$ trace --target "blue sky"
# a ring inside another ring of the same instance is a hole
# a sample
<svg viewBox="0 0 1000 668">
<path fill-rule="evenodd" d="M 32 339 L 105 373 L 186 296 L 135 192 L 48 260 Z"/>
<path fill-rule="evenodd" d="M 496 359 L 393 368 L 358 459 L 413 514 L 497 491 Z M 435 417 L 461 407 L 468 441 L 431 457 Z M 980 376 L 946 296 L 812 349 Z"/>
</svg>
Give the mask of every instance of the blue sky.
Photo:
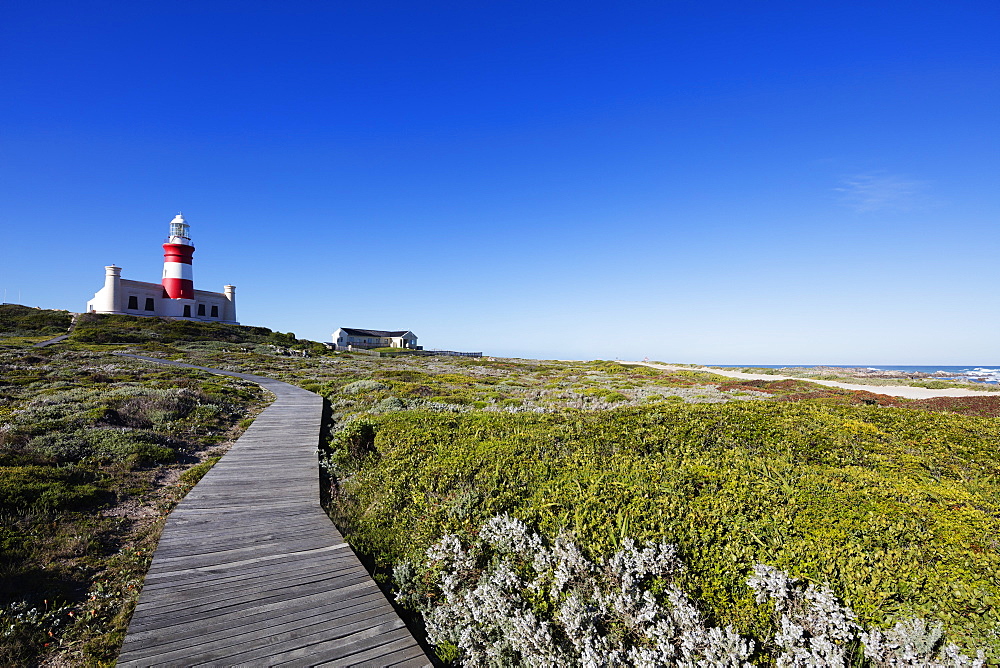
<svg viewBox="0 0 1000 668">
<path fill-rule="evenodd" d="M 999 364 L 1000 303 L 994 266 L 1000 245 L 999 5 L 995 2 L 295 2 L 36 2 L 8 3 L 0 15 L 0 285 L 10 302 L 79 311 L 102 283 L 104 264 L 116 263 L 128 279 L 158 281 L 167 222 L 181 210 L 193 227 L 196 288 L 216 290 L 236 283 L 240 321 L 326 341 L 337 326 L 413 330 L 427 347 L 545 358 L 640 358 L 707 363 Z"/>
</svg>

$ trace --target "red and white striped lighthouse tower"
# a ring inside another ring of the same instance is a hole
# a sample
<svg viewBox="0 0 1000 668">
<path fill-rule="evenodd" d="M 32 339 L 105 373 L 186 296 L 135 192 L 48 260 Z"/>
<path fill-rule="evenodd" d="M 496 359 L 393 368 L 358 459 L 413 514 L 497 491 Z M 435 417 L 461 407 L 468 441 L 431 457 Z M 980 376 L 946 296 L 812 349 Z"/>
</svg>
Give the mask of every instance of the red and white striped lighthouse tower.
<svg viewBox="0 0 1000 668">
<path fill-rule="evenodd" d="M 192 257 L 195 249 L 188 235 L 189 226 L 179 212 L 170 223 L 170 235 L 167 242 L 163 244 L 164 254 L 164 265 L 162 283 L 165 296 L 171 299 L 194 299 Z"/>
</svg>

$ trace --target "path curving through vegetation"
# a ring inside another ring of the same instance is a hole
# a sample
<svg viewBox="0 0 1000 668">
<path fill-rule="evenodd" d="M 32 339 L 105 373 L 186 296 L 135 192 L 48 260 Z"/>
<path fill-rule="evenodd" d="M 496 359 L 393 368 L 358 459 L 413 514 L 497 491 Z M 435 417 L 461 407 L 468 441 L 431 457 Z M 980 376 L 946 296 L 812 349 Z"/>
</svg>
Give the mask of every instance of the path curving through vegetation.
<svg viewBox="0 0 1000 668">
<path fill-rule="evenodd" d="M 424 652 L 319 505 L 317 448 L 321 429 L 323 401 L 319 395 L 274 379 L 134 355 L 127 357 L 232 376 L 255 382 L 275 395 L 275 400 L 170 514 L 154 556 L 119 657 L 119 666 L 180 665 L 431 665 Z"/>
</svg>

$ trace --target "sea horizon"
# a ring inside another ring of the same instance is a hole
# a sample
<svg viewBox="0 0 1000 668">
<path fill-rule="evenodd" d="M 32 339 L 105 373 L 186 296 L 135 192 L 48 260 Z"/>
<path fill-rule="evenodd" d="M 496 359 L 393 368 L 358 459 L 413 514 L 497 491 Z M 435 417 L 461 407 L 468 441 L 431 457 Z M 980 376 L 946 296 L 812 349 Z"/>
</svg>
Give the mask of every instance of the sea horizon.
<svg viewBox="0 0 1000 668">
<path fill-rule="evenodd" d="M 894 365 L 860 364 L 853 365 L 841 364 L 710 364 L 706 366 L 725 368 L 768 368 L 772 369 L 789 368 L 811 368 L 818 367 L 859 368 L 875 370 L 913 372 L 932 374 L 943 372 L 950 374 L 950 378 L 976 382 L 995 384 L 1000 383 L 1000 364 L 996 365 Z"/>
</svg>

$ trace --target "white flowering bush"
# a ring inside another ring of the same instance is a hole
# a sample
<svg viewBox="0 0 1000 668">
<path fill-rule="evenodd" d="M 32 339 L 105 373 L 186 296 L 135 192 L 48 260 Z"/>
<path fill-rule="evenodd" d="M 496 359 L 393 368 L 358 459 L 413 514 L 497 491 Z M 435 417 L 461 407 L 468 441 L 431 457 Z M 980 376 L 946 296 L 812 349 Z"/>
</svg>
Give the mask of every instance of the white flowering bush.
<svg viewBox="0 0 1000 668">
<path fill-rule="evenodd" d="M 585 557 L 573 541 L 562 535 L 549 547 L 521 521 L 503 514 L 483 525 L 477 541 L 466 548 L 455 535 L 447 535 L 428 549 L 426 568 L 436 576 L 434 598 L 422 597 L 413 564 L 397 566 L 395 576 L 400 588 L 399 601 L 422 610 L 430 643 L 452 650 L 465 666 L 566 666 L 627 666 L 694 665 L 745 666 L 753 650 L 753 643 L 738 636 L 732 629 L 707 628 L 693 604 L 671 583 L 680 566 L 674 547 L 662 544 L 637 545 L 625 540 L 622 549 L 605 561 L 592 562 Z M 659 601 L 650 587 L 661 590 Z"/>
<path fill-rule="evenodd" d="M 919 666 L 925 668 L 959 668 L 984 666 L 982 652 L 974 659 L 964 655 L 955 644 L 942 644 L 942 624 L 929 624 L 923 619 L 902 620 L 886 632 L 877 628 L 867 629 L 860 625 L 852 609 L 839 603 L 831 590 L 826 586 L 805 585 L 775 568 L 758 563 L 748 583 L 757 595 L 757 603 L 773 602 L 778 628 L 773 643 L 777 666 L 818 667 L 849 665 L 852 651 L 861 653 L 874 666 Z"/>
<path fill-rule="evenodd" d="M 779 667 L 904 666 L 979 668 L 985 664 L 981 654 L 971 659 L 952 644 L 942 644 L 942 628 L 917 619 L 902 621 L 889 630 L 862 627 L 853 611 L 839 602 L 828 587 L 802 583 L 774 567 L 758 564 L 748 582 L 759 605 L 772 604 L 776 630 L 773 638 L 753 640 L 742 637 L 731 628 L 709 627 L 694 604 L 673 582 L 682 567 L 675 548 L 667 544 L 623 542 L 621 549 L 606 560 L 590 561 L 567 535 L 560 535 L 550 546 L 518 519 L 501 514 L 485 523 L 472 543 L 466 546 L 456 535 L 446 535 L 427 550 L 424 564 L 401 563 L 394 571 L 399 602 L 422 612 L 429 640 L 443 656 L 466 666 L 750 666 L 751 657 L 769 658 Z"/>
</svg>

